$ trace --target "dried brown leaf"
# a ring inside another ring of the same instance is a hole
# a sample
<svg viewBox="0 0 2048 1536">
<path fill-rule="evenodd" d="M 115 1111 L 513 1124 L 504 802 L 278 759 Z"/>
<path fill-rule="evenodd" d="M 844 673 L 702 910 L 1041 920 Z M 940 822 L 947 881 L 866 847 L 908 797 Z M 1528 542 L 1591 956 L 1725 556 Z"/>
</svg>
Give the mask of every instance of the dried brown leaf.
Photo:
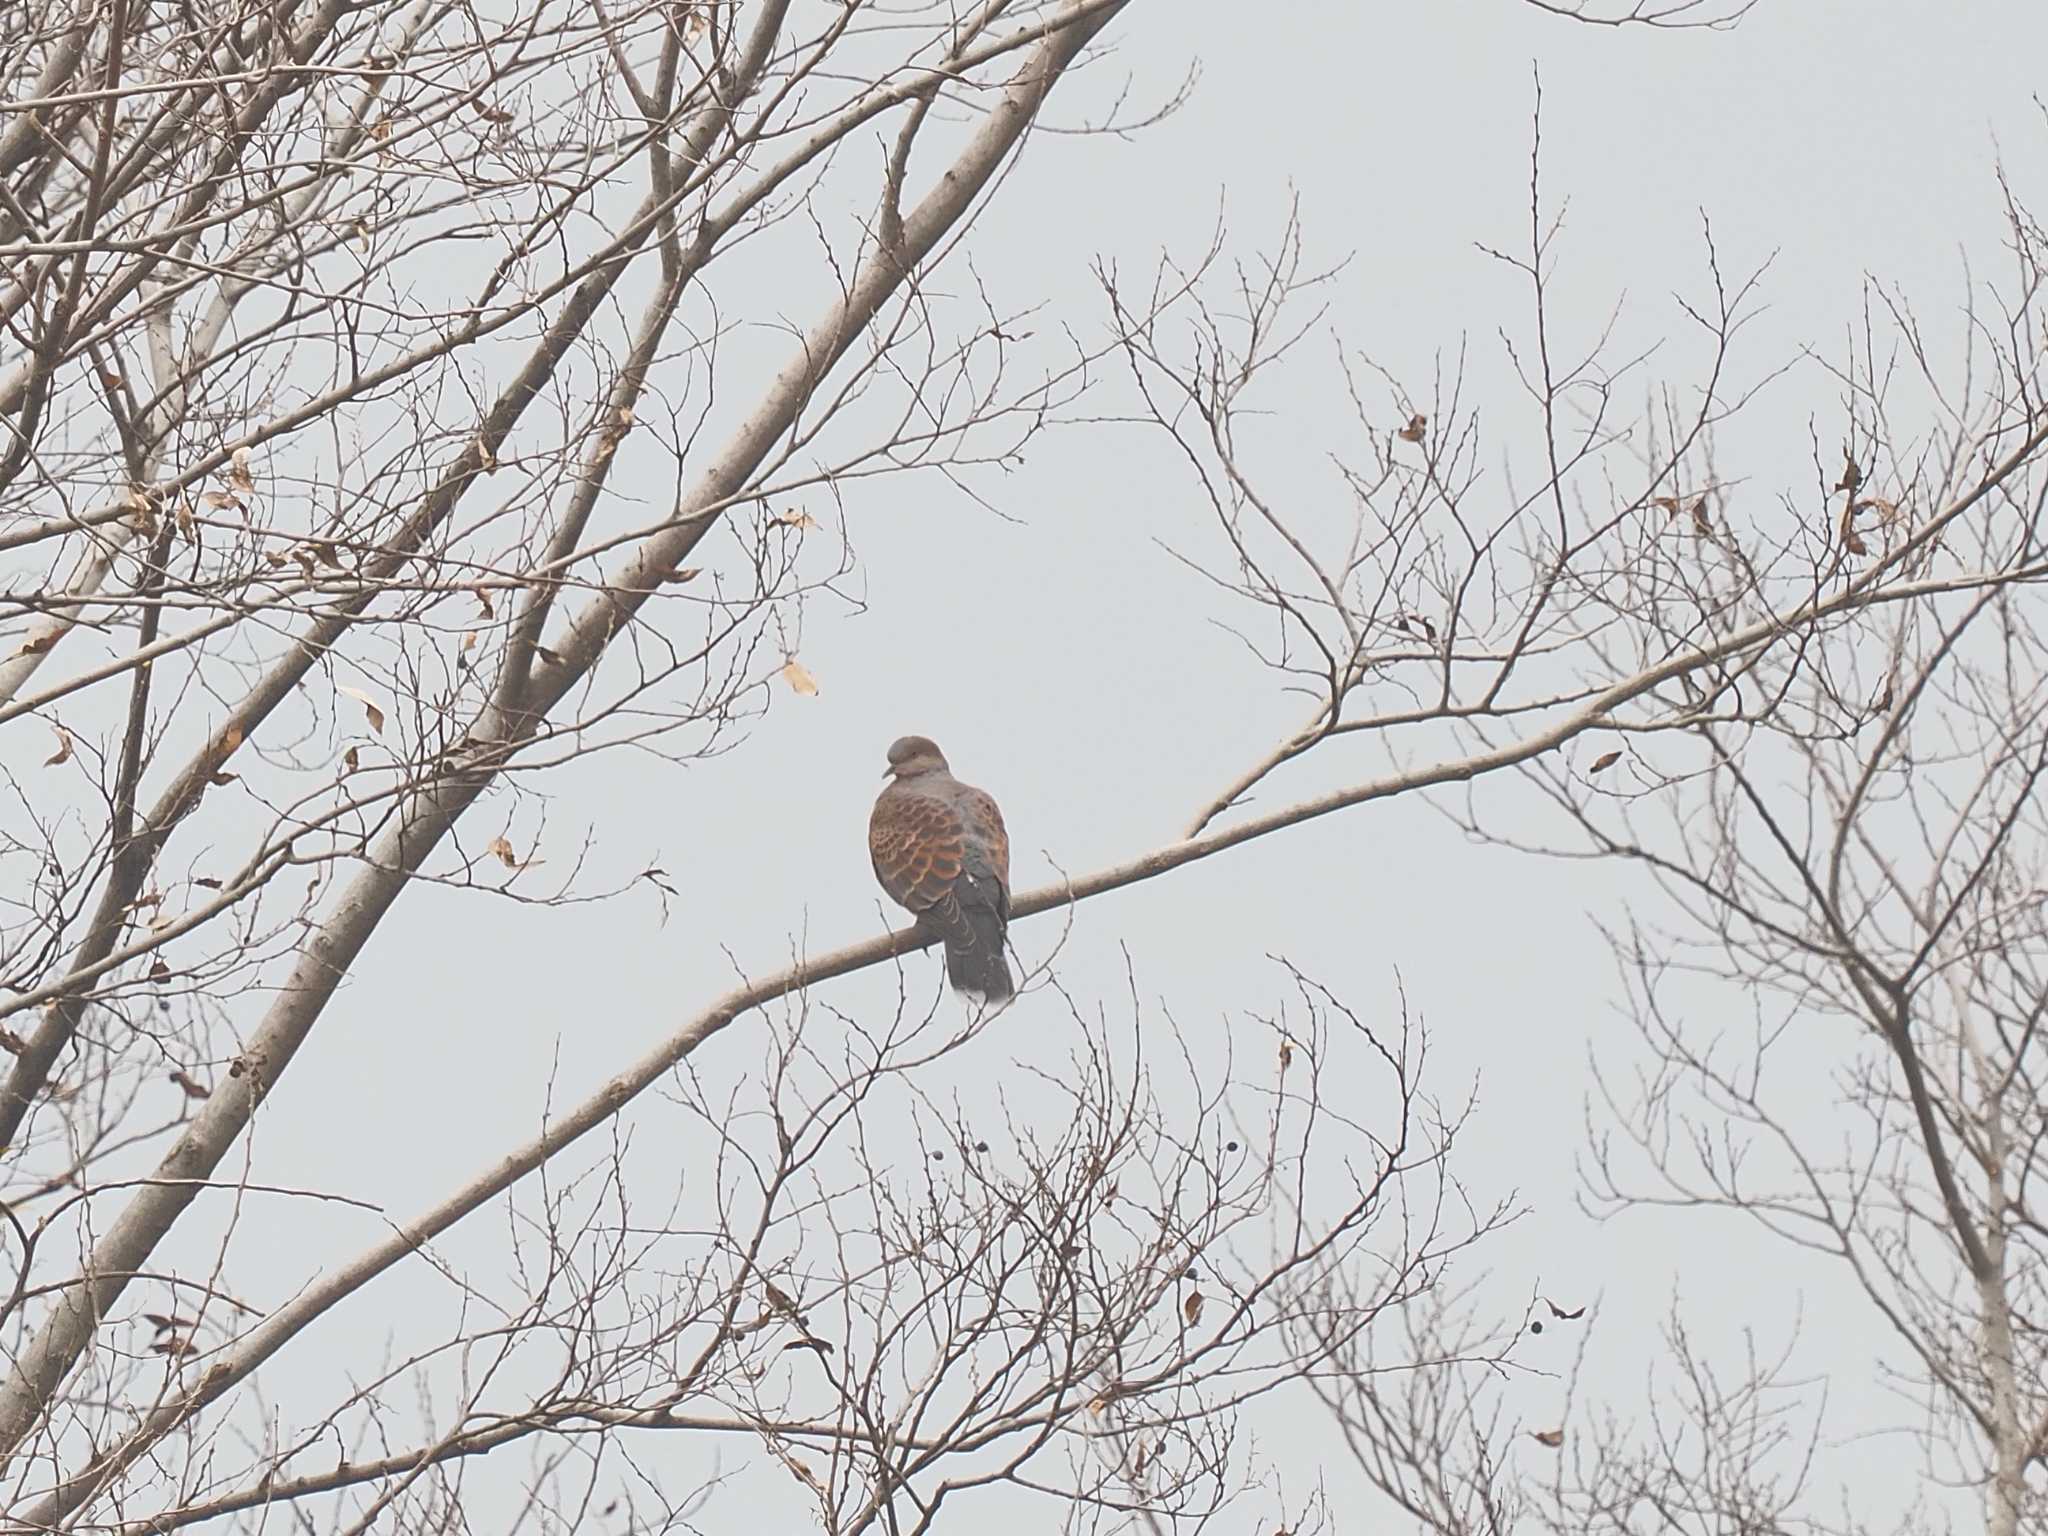
<svg viewBox="0 0 2048 1536">
<path fill-rule="evenodd" d="M 352 745 L 343 753 L 342 766 L 345 774 L 352 773 L 358 770 L 360 766 L 359 749 Z"/>
<path fill-rule="evenodd" d="M 1868 547 L 1854 526 L 1855 506 L 1852 504 L 1845 508 L 1840 524 L 1840 543 L 1848 553 L 1858 556 L 1868 555 Z"/>
<path fill-rule="evenodd" d="M 1190 1290 L 1183 1302 L 1182 1307 L 1183 1316 L 1189 1326 L 1198 1325 L 1204 1308 L 1205 1299 L 1199 1290 Z"/>
<path fill-rule="evenodd" d="M 805 530 L 817 528 L 819 525 L 816 519 L 801 509 L 791 509 L 776 515 L 773 519 L 774 524 Z"/>
<path fill-rule="evenodd" d="M 1398 430 L 1397 435 L 1400 439 L 1412 443 L 1419 443 L 1423 441 L 1426 430 L 1426 416 L 1421 413 L 1414 413 L 1402 428 Z"/>
<path fill-rule="evenodd" d="M 373 697 L 364 691 L 345 685 L 338 685 L 339 692 L 358 701 L 364 706 L 367 722 L 373 733 L 381 735 L 386 720 L 383 710 Z"/>
<path fill-rule="evenodd" d="M 170 1081 L 181 1089 L 189 1099 L 202 1100 L 210 1098 L 210 1090 L 182 1070 L 173 1070 L 169 1075 Z"/>
<path fill-rule="evenodd" d="M 1688 510 L 1695 531 L 1702 536 L 1710 535 L 1714 529 L 1707 513 L 1708 498 L 1702 494 L 1692 502 Z"/>
<path fill-rule="evenodd" d="M 1545 1447 L 1555 1449 L 1561 1447 L 1564 1441 L 1565 1433 L 1563 1428 L 1551 1430 L 1532 1432 L 1532 1438 Z"/>
<path fill-rule="evenodd" d="M 808 697 L 817 695 L 819 691 L 818 684 L 810 672 L 795 658 L 790 658 L 780 671 L 780 675 L 795 693 Z"/>
<path fill-rule="evenodd" d="M 493 838 L 486 846 L 486 852 L 496 856 L 502 864 L 511 869 L 519 869 L 519 860 L 516 852 L 508 840 L 502 834 Z"/>
<path fill-rule="evenodd" d="M 1600 774 L 1613 766 L 1620 760 L 1622 753 L 1618 750 L 1611 750 L 1596 758 L 1591 765 L 1589 770 L 1590 774 Z"/>
<path fill-rule="evenodd" d="M 255 484 L 251 469 L 252 449 L 246 445 L 236 448 L 231 454 L 227 479 L 230 487 L 235 491 L 246 495 L 254 492 Z"/>
<path fill-rule="evenodd" d="M 1560 1320 L 1576 1320 L 1584 1316 L 1586 1309 L 1583 1305 L 1576 1309 L 1567 1311 L 1546 1297 L 1545 1303 L 1553 1317 Z"/>
<path fill-rule="evenodd" d="M 70 732 L 60 725 L 53 723 L 52 727 L 58 738 L 57 751 L 43 762 L 46 767 L 60 765 L 70 760 L 74 750 L 74 740 Z"/>
</svg>

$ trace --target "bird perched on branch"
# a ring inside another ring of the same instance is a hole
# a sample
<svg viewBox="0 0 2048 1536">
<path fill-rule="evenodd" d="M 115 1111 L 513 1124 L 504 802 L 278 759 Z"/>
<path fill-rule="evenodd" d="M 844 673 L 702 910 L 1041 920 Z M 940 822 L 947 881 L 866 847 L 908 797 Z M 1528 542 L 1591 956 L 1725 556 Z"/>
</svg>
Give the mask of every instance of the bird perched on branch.
<svg viewBox="0 0 2048 1536">
<path fill-rule="evenodd" d="M 869 842 L 874 869 L 884 891 L 944 941 L 949 981 L 955 988 L 996 1002 L 1014 996 L 1014 986 L 1004 954 L 1009 907 L 1009 844 L 1000 811 L 988 793 L 956 780 L 939 748 L 928 738 L 906 735 L 888 749 L 887 785 L 877 799 L 870 821 Z"/>
</svg>

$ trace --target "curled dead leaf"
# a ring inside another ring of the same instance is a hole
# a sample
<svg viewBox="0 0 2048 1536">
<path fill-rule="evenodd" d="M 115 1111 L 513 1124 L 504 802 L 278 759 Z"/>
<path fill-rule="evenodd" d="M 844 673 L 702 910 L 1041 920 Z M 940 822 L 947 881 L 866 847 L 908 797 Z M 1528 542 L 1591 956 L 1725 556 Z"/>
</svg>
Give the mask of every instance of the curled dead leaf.
<svg viewBox="0 0 2048 1536">
<path fill-rule="evenodd" d="M 182 1090 L 187 1097 L 196 1100 L 203 1100 L 210 1097 L 210 1090 L 201 1084 L 194 1078 L 181 1070 L 173 1070 L 169 1075 L 171 1082 Z"/>
<path fill-rule="evenodd" d="M 1279 1043 L 1278 1052 L 1279 1071 L 1283 1073 L 1288 1069 L 1291 1062 L 1294 1050 L 1294 1043 L 1288 1037 L 1282 1037 Z"/>
<path fill-rule="evenodd" d="M 360 767 L 359 751 L 357 747 L 351 745 L 343 755 L 342 763 L 344 774 L 355 773 Z"/>
<path fill-rule="evenodd" d="M 1532 1431 L 1532 1438 L 1542 1445 L 1549 1448 L 1560 1448 L 1564 1441 L 1565 1435 L 1563 1428 L 1544 1431 Z"/>
<path fill-rule="evenodd" d="M 772 520 L 777 525 L 791 527 L 801 530 L 815 529 L 819 526 L 818 521 L 807 512 L 801 509 L 790 509 L 776 515 Z"/>
<path fill-rule="evenodd" d="M 1190 1290 L 1182 1305 L 1182 1313 L 1188 1325 L 1193 1326 L 1199 1324 L 1205 1303 L 1205 1299 L 1199 1290 Z"/>
<path fill-rule="evenodd" d="M 819 691 L 818 684 L 810 672 L 795 658 L 790 658 L 780 670 L 780 675 L 794 692 L 802 696 L 816 696 Z"/>
<path fill-rule="evenodd" d="M 481 584 L 470 589 L 480 605 L 481 617 L 488 620 L 496 618 L 493 602 L 488 589 Z"/>
<path fill-rule="evenodd" d="M 1618 750 L 1611 750 L 1596 758 L 1590 766 L 1589 774 L 1600 774 L 1613 766 L 1620 760 L 1622 753 Z"/>
<path fill-rule="evenodd" d="M 10 655 L 10 659 L 47 652 L 52 646 L 58 636 L 58 631 L 52 627 L 40 635 L 33 635 L 25 641 Z"/>
<path fill-rule="evenodd" d="M 236 448 L 231 455 L 227 482 L 233 490 L 243 494 L 253 493 L 255 485 L 251 469 L 252 449 L 246 445 Z"/>
<path fill-rule="evenodd" d="M 385 716 L 381 707 L 371 695 L 359 689 L 344 685 L 338 685 L 337 691 L 360 702 L 364 707 L 368 725 L 374 734 L 381 734 L 385 723 Z"/>
<path fill-rule="evenodd" d="M 1586 1309 L 1583 1305 L 1576 1309 L 1568 1311 L 1562 1308 L 1558 1304 L 1546 1297 L 1545 1303 L 1553 1317 L 1560 1320 L 1576 1320 L 1584 1316 Z"/>
<path fill-rule="evenodd" d="M 486 852 L 496 856 L 502 864 L 508 868 L 515 869 L 519 867 L 518 855 L 504 835 L 497 835 L 486 846 Z"/>
<path fill-rule="evenodd" d="M 171 979 L 172 973 L 163 957 L 158 956 L 154 960 L 146 979 L 153 985 L 163 985 Z"/>
<path fill-rule="evenodd" d="M 1855 527 L 1854 521 L 1856 508 L 1853 503 L 1845 508 L 1841 518 L 1839 532 L 1841 546 L 1852 555 L 1862 556 L 1868 554 L 1868 547 Z"/>
<path fill-rule="evenodd" d="M 1397 431 L 1397 435 L 1400 439 L 1412 443 L 1419 443 L 1423 441 L 1426 430 L 1426 418 L 1423 413 L 1413 413 L 1405 425 Z"/>
<path fill-rule="evenodd" d="M 1688 510 L 1695 532 L 1702 536 L 1710 535 L 1713 530 L 1712 524 L 1707 514 L 1707 496 L 1701 495 L 1692 502 Z"/>
<path fill-rule="evenodd" d="M 58 739 L 57 752 L 44 761 L 44 766 L 57 766 L 69 761 L 73 755 L 74 741 L 70 732 L 60 725 L 52 724 Z"/>
</svg>

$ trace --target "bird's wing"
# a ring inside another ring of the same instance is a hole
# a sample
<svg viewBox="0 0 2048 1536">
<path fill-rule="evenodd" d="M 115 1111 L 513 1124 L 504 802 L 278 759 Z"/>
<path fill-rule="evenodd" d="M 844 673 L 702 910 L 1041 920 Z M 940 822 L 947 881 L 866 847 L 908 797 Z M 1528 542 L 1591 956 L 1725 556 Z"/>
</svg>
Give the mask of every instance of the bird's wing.
<svg viewBox="0 0 2048 1536">
<path fill-rule="evenodd" d="M 914 912 L 923 912 L 945 900 L 962 872 L 966 857 L 966 828 L 959 813 L 945 800 L 925 795 L 885 793 L 878 801 L 869 828 L 870 851 L 876 875 L 886 893 L 899 904 Z"/>
<path fill-rule="evenodd" d="M 1005 824 L 995 800 L 983 790 L 962 785 L 962 799 L 969 829 L 981 846 L 993 872 L 1007 894 L 1009 886 L 1010 849 Z"/>
</svg>

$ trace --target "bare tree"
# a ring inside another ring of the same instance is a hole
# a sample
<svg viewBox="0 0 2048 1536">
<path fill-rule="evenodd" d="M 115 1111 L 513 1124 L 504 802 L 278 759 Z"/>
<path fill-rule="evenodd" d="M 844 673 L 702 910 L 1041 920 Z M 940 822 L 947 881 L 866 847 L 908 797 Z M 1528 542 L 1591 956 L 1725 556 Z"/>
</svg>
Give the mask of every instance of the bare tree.
<svg viewBox="0 0 2048 1536">
<path fill-rule="evenodd" d="M 1517 504 L 1469 511 L 1470 433 L 1417 408 L 1367 463 L 1341 467 L 1356 496 L 1350 519 L 1293 516 L 1263 499 L 1237 433 L 1254 372 L 1293 343 L 1282 311 L 1313 284 L 1285 260 L 1242 285 L 1243 334 L 1214 326 L 1196 368 L 1160 367 L 1159 415 L 1205 472 L 1234 563 L 1217 578 L 1264 615 L 1269 658 L 1312 702 L 1305 726 L 1247 772 L 1233 796 L 1347 735 L 1426 759 L 1446 729 L 1482 744 L 1464 763 L 1513 761 L 1570 832 L 1497 815 L 1477 790 L 1441 803 L 1471 836 L 1525 850 L 1642 865 L 1665 901 L 1632 905 L 1610 934 L 1653 1068 L 1597 1062 L 1587 1186 L 1593 1209 L 1616 1218 L 1645 1206 L 1739 1215 L 1788 1245 L 1829 1258 L 1864 1305 L 1897 1418 L 1873 1423 L 1869 1400 L 1831 1403 L 1797 1349 L 1797 1321 L 1731 1355 L 1692 1336 L 1681 1297 L 1647 1404 L 1589 1401 L 1576 1367 L 1555 1385 L 1556 1418 L 1531 1425 L 1511 1410 L 1510 1386 L 1529 1381 L 1528 1333 L 1578 1324 L 1583 1312 L 1536 1297 L 1519 1317 L 1438 1295 L 1386 1333 L 1336 1346 L 1314 1385 L 1367 1479 L 1432 1532 L 1955 1529 L 1957 1503 L 1903 1511 L 1843 1502 L 1815 1461 L 1832 1435 L 1892 1432 L 1918 1447 L 1926 1487 L 1956 1491 L 1995 1536 L 2048 1528 L 2044 1258 L 2033 1176 L 2044 1172 L 2041 1094 L 2048 837 L 2038 789 L 2048 765 L 2040 585 L 2048 569 L 2048 422 L 2039 345 L 2048 244 L 2037 221 L 2007 196 L 2011 277 L 1978 292 L 1964 337 L 1928 337 L 1902 295 L 1873 287 L 1863 329 L 1829 367 L 1837 412 L 1814 429 L 1813 484 L 1768 501 L 1727 491 L 1712 428 L 1746 397 L 1727 381 L 1750 283 L 1726 279 L 1709 238 L 1707 297 L 1687 303 L 1711 358 L 1698 382 L 1651 381 L 1656 453 L 1639 463 L 1609 418 L 1618 380 L 1598 359 L 1560 371 L 1543 298 L 1554 235 L 1533 185 L 1528 251 L 1507 259 L 1530 280 L 1533 335 L 1519 351 L 1548 471 Z M 1394 1357 L 1445 1362 L 1437 1371 L 1388 1373 Z M 1629 494 L 1599 501 L 1595 469 Z"/>
<path fill-rule="evenodd" d="M 2047 429 L 2021 393 L 1920 501 L 1851 484 L 1850 537 L 1786 538 L 1773 566 L 1734 538 L 1700 466 L 1750 286 L 1710 268 L 1696 400 L 1626 502 L 1588 521 L 1573 496 L 1612 451 L 1609 375 L 1555 364 L 1542 320 L 1547 231 L 1522 256 L 1540 328 L 1525 378 L 1549 451 L 1536 488 L 1503 506 L 1473 496 L 1474 433 L 1452 378 L 1425 399 L 1357 364 L 1352 375 L 1370 446 L 1333 521 L 1296 521 L 1261 498 L 1242 419 L 1251 387 L 1299 334 L 1300 241 L 1235 289 L 1247 321 L 1218 318 L 1221 247 L 1137 296 L 1109 270 L 1110 335 L 1018 376 L 1009 316 L 931 285 L 1038 116 L 1126 0 L 908 8 L 668 3 L 488 14 L 437 0 L 96 0 L 0 17 L 0 314 L 12 346 L 0 382 L 0 724 L 10 742 L 0 952 L 0 1126 L 14 1267 L 0 1408 L 10 1524 L 168 1529 L 276 1504 L 353 1529 L 462 1519 L 465 1465 L 522 1454 L 561 1529 L 593 1513 L 599 1460 L 639 1433 L 739 1437 L 785 1469 L 829 1530 L 926 1530 L 982 1486 L 1056 1498 L 1070 1526 L 1209 1522 L 1246 1490 L 1239 1410 L 1379 1342 L 1508 1211 L 1467 1203 L 1446 1160 L 1462 1119 L 1422 1087 L 1420 1028 L 1381 1021 L 1297 976 L 1256 1066 L 1160 1068 L 1166 1025 L 1138 1003 L 1069 1006 L 1081 1040 L 1054 1135 L 947 1095 L 962 1031 L 905 998 L 888 1020 L 835 1014 L 818 984 L 925 945 L 914 928 L 799 956 L 696 1005 L 667 1039 L 384 1237 L 275 1305 L 241 1298 L 231 1266 L 167 1268 L 159 1250 L 205 1192 L 307 1199 L 232 1161 L 258 1111 L 408 888 L 424 880 L 539 901 L 603 894 L 541 881 L 514 817 L 524 783 L 622 745 L 686 758 L 730 746 L 775 687 L 807 691 L 801 605 L 848 568 L 826 529 L 838 490 L 862 476 L 932 473 L 961 484 L 1026 449 L 1112 357 L 1208 491 L 1223 542 L 1219 584 L 1273 621 L 1270 660 L 1313 697 L 1305 725 L 1201 809 L 1184 839 L 1014 900 L 1020 921 L 1361 803 L 1536 765 L 1595 731 L 1693 738 L 1724 721 L 1727 678 L 1764 676 L 1932 602 L 1985 602 L 2036 573 L 2031 554 L 1964 566 L 1934 559 L 1973 506 L 2012 518 Z M 301 1421 L 265 1412 L 262 1369 L 339 1303 L 491 1207 L 521 1225 L 516 1294 Z M 816 239 L 814 314 L 770 379 L 731 403 L 733 252 Z M 561 1155 L 664 1083 L 706 1149 L 708 1206 L 647 1217 L 618 1145 L 577 1171 Z M 1252 815 L 1246 794 L 1310 752 L 1328 762 L 1350 736 L 1394 749 L 1382 770 Z M 1685 1 L 1615 10 L 1545 5 L 1588 22 L 1717 25 L 1747 8 Z M 742 1020 L 761 1049 L 748 1074 L 698 1048 Z M 691 1505 L 648 1480 L 636 1525 L 680 1526 Z M 838 168 L 843 146 L 879 130 L 888 145 L 869 181 Z M 1796 713 L 1791 687 L 1741 705 L 1746 726 Z M 144 1087 L 172 1082 L 190 1115 L 152 1120 Z M 855 181 L 864 212 L 850 238 L 823 230 Z"/>
</svg>

